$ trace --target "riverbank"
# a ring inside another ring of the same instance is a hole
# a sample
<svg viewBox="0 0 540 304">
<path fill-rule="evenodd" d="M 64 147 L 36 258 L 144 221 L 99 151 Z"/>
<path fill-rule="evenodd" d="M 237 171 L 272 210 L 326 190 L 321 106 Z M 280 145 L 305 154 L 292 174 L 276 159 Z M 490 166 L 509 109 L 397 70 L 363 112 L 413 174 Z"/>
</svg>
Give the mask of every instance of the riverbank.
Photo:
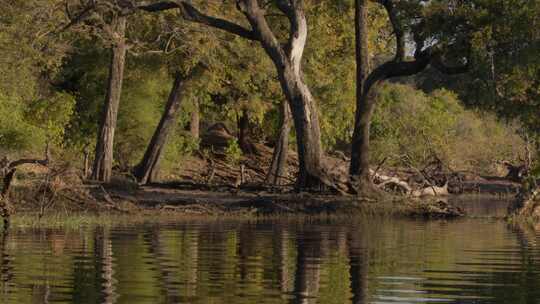
<svg viewBox="0 0 540 304">
<path fill-rule="evenodd" d="M 91 184 L 81 185 L 79 189 L 72 188 L 58 193 L 54 201 L 44 206 L 37 200 L 23 199 L 30 193 L 29 189 L 20 186 L 14 187 L 13 197 L 19 200 L 12 200 L 15 212 L 12 218 L 12 226 L 25 227 L 73 227 L 89 225 L 105 225 L 168 221 L 185 220 L 246 219 L 282 218 L 379 216 L 384 217 L 433 218 L 452 218 L 466 216 L 463 208 L 454 206 L 443 198 L 427 198 L 423 199 L 388 195 L 379 200 L 361 199 L 354 196 L 334 195 L 322 193 L 299 193 L 288 191 L 270 191 L 262 189 L 237 189 L 227 186 L 210 186 L 185 183 L 175 183 L 140 187 L 133 185 L 111 185 Z"/>
<path fill-rule="evenodd" d="M 153 224 L 168 224 L 182 222 L 191 222 L 198 223 L 219 221 L 285 220 L 296 221 L 327 220 L 345 220 L 366 218 L 397 219 L 401 218 L 418 219 L 446 219 L 462 217 L 465 215 L 449 215 L 444 209 L 449 205 L 438 202 L 411 202 L 405 203 L 396 201 L 379 203 L 367 202 L 360 205 L 343 201 L 339 204 L 328 201 L 316 207 L 320 212 L 278 212 L 270 211 L 272 207 L 264 206 L 264 212 L 258 212 L 259 208 L 252 205 L 248 207 L 235 204 L 235 209 L 230 208 L 226 211 L 222 209 L 218 212 L 192 212 L 204 208 L 199 205 L 187 212 L 185 208 L 139 208 L 121 211 L 117 209 L 85 211 L 68 211 L 56 208 L 49 210 L 42 215 L 39 210 L 26 210 L 18 212 L 12 215 L 10 221 L 10 229 L 37 229 L 42 228 L 75 230 L 85 227 L 111 227 Z M 306 204 L 296 203 L 298 209 L 305 209 Z M 306 205 L 314 206 L 320 203 L 320 201 L 312 201 Z M 432 211 L 439 210 L 437 214 Z M 3 228 L 1 221 L 0 228 Z"/>
<path fill-rule="evenodd" d="M 147 217 L 165 219 L 195 218 L 199 219 L 234 218 L 299 217 L 351 216 L 364 215 L 399 216 L 417 218 L 446 218 L 463 217 L 466 213 L 461 206 L 448 201 L 448 197 L 455 198 L 455 193 L 448 196 L 415 198 L 405 195 L 382 194 L 376 199 L 360 198 L 352 195 L 334 194 L 327 192 L 295 192 L 292 186 L 268 187 L 260 183 L 245 183 L 236 187 L 229 179 L 202 182 L 202 178 L 186 178 L 181 182 L 171 182 L 140 186 L 128 177 L 116 176 L 111 183 L 105 184 L 88 182 L 80 178 L 81 172 L 72 168 L 39 171 L 31 167 L 20 172 L 11 189 L 9 199 L 13 215 L 22 217 L 22 226 L 31 226 L 38 222 L 50 222 L 36 220 L 52 215 L 50 223 L 62 222 L 64 217 L 68 223 L 107 222 L 109 216 L 141 217 L 143 222 Z M 462 181 L 461 193 L 468 193 L 476 196 L 487 194 L 497 197 L 512 197 L 516 183 L 502 179 L 469 179 Z M 228 170 L 216 170 L 219 176 Z M 84 217 L 94 217 L 87 221 Z"/>
</svg>

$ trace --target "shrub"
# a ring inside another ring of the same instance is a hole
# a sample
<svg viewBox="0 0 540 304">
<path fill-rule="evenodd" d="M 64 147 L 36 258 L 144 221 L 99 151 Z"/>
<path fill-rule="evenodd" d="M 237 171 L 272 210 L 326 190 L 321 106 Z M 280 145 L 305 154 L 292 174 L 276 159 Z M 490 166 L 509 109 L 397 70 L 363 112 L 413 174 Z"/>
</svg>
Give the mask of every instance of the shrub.
<svg viewBox="0 0 540 304">
<path fill-rule="evenodd" d="M 226 161 L 233 165 L 238 165 L 241 159 L 242 155 L 242 151 L 236 138 L 234 138 L 229 141 L 227 148 L 225 150 Z"/>
<path fill-rule="evenodd" d="M 75 99 L 69 94 L 61 92 L 57 92 L 46 98 L 39 99 L 29 102 L 25 102 L 19 99 L 13 97 L 9 98 L 0 93 L 0 142 L 3 152 L 22 154 L 42 153 L 45 143 L 48 142 L 53 145 L 59 146 L 63 145 L 64 131 L 70 120 L 73 114 Z"/>
<path fill-rule="evenodd" d="M 454 93 L 446 90 L 438 90 L 428 95 L 410 86 L 397 84 L 387 84 L 379 91 L 378 102 L 372 125 L 372 153 L 374 162 L 378 162 L 387 157 L 391 165 L 401 166 L 412 165 L 418 167 L 424 165 L 436 156 L 451 168 L 455 170 L 470 170 L 481 173 L 490 174 L 496 173 L 496 162 L 502 160 L 516 161 L 524 152 L 525 143 L 518 135 L 516 125 L 503 123 L 493 115 L 487 114 L 481 114 L 463 107 Z"/>
</svg>

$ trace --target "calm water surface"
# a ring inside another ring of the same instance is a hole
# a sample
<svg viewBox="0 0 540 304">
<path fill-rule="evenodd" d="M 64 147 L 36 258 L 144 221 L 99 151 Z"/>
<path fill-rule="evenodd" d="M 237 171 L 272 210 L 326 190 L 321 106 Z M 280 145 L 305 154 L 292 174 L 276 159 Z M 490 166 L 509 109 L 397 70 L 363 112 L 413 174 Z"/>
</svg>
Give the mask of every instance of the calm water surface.
<svg viewBox="0 0 540 304">
<path fill-rule="evenodd" d="M 79 231 L 43 230 L 13 231 L 3 239 L 0 249 L 0 303 L 228 303 L 540 303 L 540 238 L 535 233 L 514 230 L 502 221 L 480 218 L 452 221 L 438 221 L 365 219 L 338 221 L 293 221 L 180 223 L 163 225 L 146 225 L 109 229 L 83 229 Z M 504 213 L 505 203 L 461 202 L 470 211 L 479 215 Z"/>
</svg>

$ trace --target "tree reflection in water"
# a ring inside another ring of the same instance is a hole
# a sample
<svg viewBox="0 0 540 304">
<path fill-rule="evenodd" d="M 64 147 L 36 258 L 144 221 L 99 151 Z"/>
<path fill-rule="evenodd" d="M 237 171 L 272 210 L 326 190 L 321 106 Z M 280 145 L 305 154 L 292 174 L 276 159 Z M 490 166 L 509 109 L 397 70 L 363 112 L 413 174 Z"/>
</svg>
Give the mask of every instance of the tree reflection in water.
<svg viewBox="0 0 540 304">
<path fill-rule="evenodd" d="M 439 301 L 443 303 L 537 303 L 540 299 L 540 253 L 537 234 L 533 231 L 511 228 L 501 221 L 468 220 L 455 222 L 385 221 L 366 220 L 337 223 L 329 221 L 319 222 L 272 221 L 262 222 L 216 222 L 88 229 L 72 232 L 57 230 L 15 230 L 0 237 L 0 303 L 183 303 L 204 304 L 208 303 L 329 304 L 384 302 L 412 302 Z"/>
</svg>

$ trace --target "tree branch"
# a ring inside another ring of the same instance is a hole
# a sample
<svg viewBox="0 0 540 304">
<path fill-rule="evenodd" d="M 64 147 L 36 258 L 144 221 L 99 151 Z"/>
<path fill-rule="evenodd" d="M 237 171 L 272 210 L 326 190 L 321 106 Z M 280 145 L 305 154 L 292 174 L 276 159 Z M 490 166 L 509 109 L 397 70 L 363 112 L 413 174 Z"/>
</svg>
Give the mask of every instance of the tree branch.
<svg viewBox="0 0 540 304">
<path fill-rule="evenodd" d="M 398 15 L 395 5 L 392 1 L 386 0 L 382 0 L 377 2 L 384 6 L 385 10 L 386 10 L 390 21 L 392 25 L 393 30 L 396 40 L 396 48 L 395 61 L 401 62 L 401 61 L 405 60 L 405 35 L 400 21 Z"/>
<path fill-rule="evenodd" d="M 155 12 L 179 8 L 182 12 L 183 16 L 186 20 L 206 25 L 223 30 L 230 33 L 237 35 L 249 40 L 259 41 L 260 40 L 258 36 L 253 30 L 247 29 L 240 25 L 229 21 L 204 14 L 192 5 L 184 1 L 163 1 L 155 2 L 145 1 L 138 4 L 136 8 L 149 12 Z"/>
</svg>

